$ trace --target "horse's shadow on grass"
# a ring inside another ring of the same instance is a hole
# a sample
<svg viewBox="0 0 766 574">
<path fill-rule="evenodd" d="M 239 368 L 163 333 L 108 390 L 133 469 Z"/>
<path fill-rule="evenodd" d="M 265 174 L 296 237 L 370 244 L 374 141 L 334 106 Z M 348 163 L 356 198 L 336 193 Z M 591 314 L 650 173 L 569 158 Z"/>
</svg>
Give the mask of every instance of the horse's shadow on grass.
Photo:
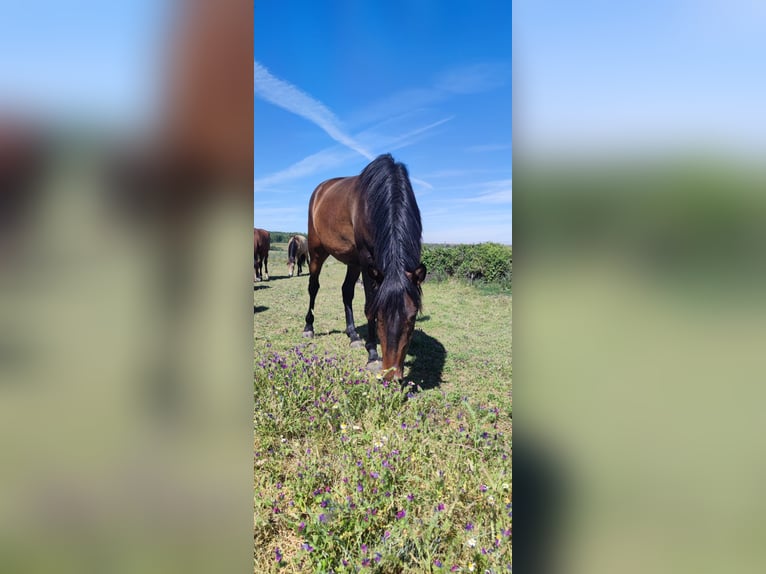
<svg viewBox="0 0 766 574">
<path fill-rule="evenodd" d="M 279 280 L 292 279 L 303 278 L 307 278 L 308 274 L 304 273 L 301 276 L 295 275 L 292 277 L 286 274 L 284 275 L 269 275 L 269 281 Z"/>
<path fill-rule="evenodd" d="M 345 331 L 342 331 L 337 329 L 333 329 L 325 332 L 319 331 L 315 331 L 313 337 L 305 337 L 305 341 L 310 341 L 313 339 L 328 336 L 341 334 L 345 335 Z"/>
<path fill-rule="evenodd" d="M 413 333 L 408 352 L 414 358 L 405 362 L 404 381 L 411 381 L 425 391 L 437 388 L 441 385 L 443 369 L 446 359 L 446 349 L 438 340 L 417 328 Z M 366 324 L 357 329 L 360 335 L 366 342 L 368 333 Z M 423 316 L 416 321 L 428 321 L 431 317 Z"/>
<path fill-rule="evenodd" d="M 269 307 L 268 306 L 256 305 L 254 307 L 254 313 L 257 313 L 265 311 L 269 309 Z"/>
<path fill-rule="evenodd" d="M 445 347 L 437 340 L 418 328 L 413 334 L 409 349 L 409 354 L 415 357 L 412 361 L 405 362 L 405 367 L 409 365 L 410 369 L 406 376 L 406 380 L 410 380 L 424 390 L 429 390 L 440 387 L 442 380 L 442 375 L 447 353 Z"/>
<path fill-rule="evenodd" d="M 270 288 L 270 286 L 269 285 L 264 283 L 265 282 L 258 282 L 253 284 L 253 290 L 255 291 L 263 289 Z"/>
</svg>

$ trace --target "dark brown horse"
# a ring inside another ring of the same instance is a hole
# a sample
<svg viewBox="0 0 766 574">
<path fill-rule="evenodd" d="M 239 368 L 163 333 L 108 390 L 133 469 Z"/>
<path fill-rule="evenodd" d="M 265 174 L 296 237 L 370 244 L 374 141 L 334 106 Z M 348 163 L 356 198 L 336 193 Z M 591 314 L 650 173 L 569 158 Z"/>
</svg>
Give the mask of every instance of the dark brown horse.
<svg viewBox="0 0 766 574">
<path fill-rule="evenodd" d="M 325 181 L 314 190 L 309 203 L 308 226 L 308 240 L 310 257 L 309 306 L 303 335 L 313 337 L 313 310 L 319 286 L 319 276 L 324 261 L 331 255 L 348 266 L 342 290 L 348 336 L 352 347 L 361 346 L 362 341 L 355 329 L 352 306 L 355 284 L 361 272 L 365 291 L 365 312 L 368 322 L 368 366 L 378 367 L 377 338 L 381 341 L 382 367 L 387 378 L 401 378 L 405 359 L 422 299 L 421 284 L 426 274 L 426 267 L 420 262 L 422 226 L 420 215 L 406 167 L 387 154 L 375 158 L 358 176 L 338 178 Z"/>
<path fill-rule="evenodd" d="M 307 263 L 308 259 L 308 245 L 306 237 L 302 235 L 293 235 L 288 242 L 288 273 L 289 277 L 293 277 L 295 267 L 296 263 L 298 267 L 297 275 L 300 276 L 303 265 Z"/>
<path fill-rule="evenodd" d="M 265 271 L 265 279 L 269 280 L 268 271 L 268 257 L 270 246 L 270 233 L 264 229 L 254 228 L 254 281 L 261 281 L 263 276 L 261 271 Z"/>
</svg>

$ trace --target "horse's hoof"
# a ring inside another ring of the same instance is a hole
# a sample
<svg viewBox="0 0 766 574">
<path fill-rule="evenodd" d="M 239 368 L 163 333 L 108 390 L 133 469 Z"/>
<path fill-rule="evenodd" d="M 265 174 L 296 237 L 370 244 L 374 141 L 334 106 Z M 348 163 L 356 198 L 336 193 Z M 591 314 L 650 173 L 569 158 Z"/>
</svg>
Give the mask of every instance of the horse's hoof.
<svg viewBox="0 0 766 574">
<path fill-rule="evenodd" d="M 358 340 L 352 340 L 350 343 L 350 347 L 353 348 L 360 348 L 364 346 L 364 342 L 360 339 L 356 339 Z"/>
<path fill-rule="evenodd" d="M 377 360 L 372 360 L 374 361 L 369 361 L 366 366 L 367 369 L 373 372 L 380 372 L 381 370 L 382 364 L 381 362 Z"/>
<path fill-rule="evenodd" d="M 314 334 L 314 332 L 312 331 L 303 331 L 302 336 L 305 338 L 313 338 Z"/>
</svg>

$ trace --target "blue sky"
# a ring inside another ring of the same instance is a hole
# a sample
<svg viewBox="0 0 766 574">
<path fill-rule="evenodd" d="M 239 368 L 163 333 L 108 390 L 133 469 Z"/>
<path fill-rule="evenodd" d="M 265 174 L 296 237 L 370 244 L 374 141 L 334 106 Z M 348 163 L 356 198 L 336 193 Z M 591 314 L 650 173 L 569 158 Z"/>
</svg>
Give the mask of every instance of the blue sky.
<svg viewBox="0 0 766 574">
<path fill-rule="evenodd" d="M 359 173 L 370 155 L 389 151 L 410 167 L 424 220 L 424 238 L 428 241 L 511 241 L 512 181 L 511 154 L 511 42 L 518 123 L 514 135 L 516 149 L 611 150 L 642 143 L 652 150 L 679 143 L 725 146 L 763 155 L 766 139 L 766 3 L 753 0 L 644 0 L 640 2 L 525 0 L 514 1 L 512 22 L 510 3 L 427 0 L 375 2 L 283 2 L 257 0 L 254 12 L 254 66 L 261 84 L 255 88 L 254 223 L 272 229 L 305 230 L 305 206 L 314 187 L 325 178 Z M 52 118 L 99 117 L 133 127 L 151 115 L 152 73 L 159 66 L 158 47 L 164 46 L 167 0 L 29 0 L 4 3 L 0 18 L 0 108 L 15 105 Z"/>
<path fill-rule="evenodd" d="M 160 61 L 157 55 L 165 44 L 168 5 L 167 0 L 115 0 L 107 2 L 100 0 L 26 0 L 22 2 L 4 2 L 0 11 L 0 109 L 12 109 L 54 122 L 95 121 L 122 128 L 149 121 L 155 78 Z"/>
<path fill-rule="evenodd" d="M 273 230 L 306 230 L 308 200 L 315 187 L 327 178 L 358 174 L 375 155 L 390 152 L 408 167 L 422 215 L 425 242 L 512 242 L 511 3 L 422 1 L 380 2 L 256 2 L 254 37 L 254 225 Z"/>
<path fill-rule="evenodd" d="M 538 149 L 548 154 L 552 149 L 567 152 L 633 150 L 665 152 L 668 148 L 693 147 L 763 154 L 766 134 L 766 2 L 759 0 L 643 0 L 639 2 L 605 2 L 601 0 L 520 0 L 514 3 L 516 95 L 523 121 L 516 133 L 517 150 Z"/>
</svg>

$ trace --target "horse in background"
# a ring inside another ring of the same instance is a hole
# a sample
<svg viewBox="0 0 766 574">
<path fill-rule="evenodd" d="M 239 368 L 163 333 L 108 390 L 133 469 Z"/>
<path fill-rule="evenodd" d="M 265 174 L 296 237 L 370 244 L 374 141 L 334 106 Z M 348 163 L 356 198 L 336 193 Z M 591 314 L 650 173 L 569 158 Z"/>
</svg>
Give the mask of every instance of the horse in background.
<svg viewBox="0 0 766 574">
<path fill-rule="evenodd" d="M 265 279 L 269 280 L 268 269 L 268 258 L 270 247 L 270 233 L 264 229 L 254 228 L 254 281 L 261 281 L 263 277 L 262 271 L 265 271 Z"/>
<path fill-rule="evenodd" d="M 368 322 L 368 368 L 378 369 L 377 338 L 381 341 L 382 363 L 385 377 L 400 379 L 403 373 L 404 362 L 413 332 L 416 316 L 422 305 L 421 285 L 426 275 L 426 267 L 421 263 L 422 231 L 421 217 L 406 167 L 395 161 L 389 153 L 375 159 L 357 176 L 335 178 L 322 182 L 313 192 L 309 203 L 308 242 L 310 256 L 309 305 L 303 336 L 313 337 L 314 308 L 322 265 L 330 254 L 348 267 L 342 289 L 348 336 L 352 347 L 362 346 L 362 341 L 355 329 L 352 306 L 355 284 L 361 273 L 365 292 L 365 312 Z"/>
<path fill-rule="evenodd" d="M 308 263 L 308 245 L 306 237 L 302 235 L 293 235 L 288 242 L 288 273 L 289 277 L 293 276 L 296 263 L 297 263 L 298 269 L 297 275 L 300 276 L 304 264 Z"/>
</svg>

